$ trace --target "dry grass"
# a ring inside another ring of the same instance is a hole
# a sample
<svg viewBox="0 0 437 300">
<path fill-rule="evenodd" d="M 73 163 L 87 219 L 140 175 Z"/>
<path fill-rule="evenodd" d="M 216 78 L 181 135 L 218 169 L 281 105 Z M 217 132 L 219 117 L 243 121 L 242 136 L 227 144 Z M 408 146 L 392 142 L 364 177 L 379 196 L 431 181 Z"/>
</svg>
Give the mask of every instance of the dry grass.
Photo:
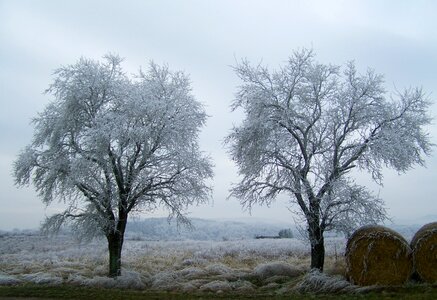
<svg viewBox="0 0 437 300">
<path fill-rule="evenodd" d="M 116 280 L 106 278 L 107 270 L 107 251 L 105 241 L 95 241 L 89 244 L 79 244 L 66 237 L 58 237 L 50 239 L 40 236 L 32 236 L 24 238 L 16 236 L 3 237 L 0 246 L 0 276 L 0 281 L 9 282 L 44 282 L 48 284 L 68 284 L 86 286 L 144 288 L 172 291 L 196 291 L 218 289 L 237 291 L 246 290 L 274 291 L 280 289 L 287 282 L 307 271 L 310 264 L 309 246 L 300 241 L 291 239 L 283 240 L 196 241 L 159 242 L 126 240 L 122 260 L 122 276 Z M 341 256 L 336 252 L 344 246 L 344 239 L 331 240 L 327 247 L 326 269 L 331 274 L 343 273 Z"/>
<path fill-rule="evenodd" d="M 347 269 L 345 257 L 344 256 L 338 257 L 329 256 L 325 258 L 325 265 L 324 272 L 329 275 L 337 275 L 346 278 L 347 274 L 346 269 Z"/>
<path fill-rule="evenodd" d="M 264 241 L 254 240 L 207 242 L 192 241 L 172 242 L 127 241 L 124 249 L 122 276 L 114 280 L 106 277 L 107 269 L 107 252 L 105 243 L 97 241 L 90 244 L 77 244 L 63 237 L 48 240 L 44 237 L 33 237 L 19 240 L 15 237 L 0 240 L 0 296 L 28 296 L 52 298 L 73 298 L 77 291 L 78 298 L 89 297 L 98 287 L 100 292 L 91 297 L 128 299 L 128 294 L 142 299 L 154 294 L 157 300 L 169 295 L 185 299 L 199 294 L 199 299 L 212 298 L 233 299 L 288 299 L 295 296 L 299 298 L 314 298 L 314 293 L 346 299 L 360 292 L 360 297 L 368 297 L 361 293 L 368 291 L 378 293 L 378 289 L 361 288 L 345 281 L 346 263 L 343 253 L 345 240 L 328 240 L 324 274 L 309 272 L 308 267 L 310 265 L 309 246 L 295 240 L 276 240 Z M 50 286 L 40 294 L 34 292 Z M 376 294 L 372 299 L 379 299 L 381 294 Z M 113 292 L 104 289 L 111 288 Z"/>
</svg>

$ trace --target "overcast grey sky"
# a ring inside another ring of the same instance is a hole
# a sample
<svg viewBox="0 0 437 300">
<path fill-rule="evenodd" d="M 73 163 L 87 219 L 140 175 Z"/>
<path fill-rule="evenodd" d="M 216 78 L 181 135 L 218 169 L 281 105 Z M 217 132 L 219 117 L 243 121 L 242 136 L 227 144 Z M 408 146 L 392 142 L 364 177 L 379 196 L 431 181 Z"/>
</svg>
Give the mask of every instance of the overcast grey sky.
<svg viewBox="0 0 437 300">
<path fill-rule="evenodd" d="M 83 56 L 99 60 L 107 52 L 117 53 L 125 58 L 125 70 L 133 73 L 153 59 L 158 64 L 167 63 L 172 70 L 182 70 L 191 75 L 194 96 L 204 103 L 210 118 L 201 135 L 201 145 L 204 151 L 210 154 L 215 163 L 214 200 L 211 204 L 191 209 L 190 217 L 231 218 L 249 217 L 249 213 L 242 211 L 237 199 L 226 200 L 230 183 L 237 180 L 237 171 L 228 158 L 222 142 L 232 125 L 239 122 L 242 116 L 231 112 L 229 107 L 239 82 L 231 68 L 236 59 L 247 58 L 255 63 L 260 61 L 272 67 L 281 65 L 294 50 L 302 47 L 313 48 L 320 62 L 341 64 L 354 59 L 360 71 L 365 72 L 368 66 L 385 75 L 387 90 L 421 85 L 435 103 L 432 107 L 432 116 L 437 117 L 437 1 L 240 1 L 234 0 L 206 1 L 123 1 L 47 0 L 33 1 L 0 0 L 0 229 L 25 228 L 36 228 L 45 216 L 57 210 L 56 206 L 45 208 L 32 188 L 16 188 L 11 177 L 12 164 L 18 152 L 30 142 L 33 130 L 29 120 L 41 111 L 51 98 L 43 93 L 53 79 L 52 72 L 59 66 L 73 63 Z M 401 176 L 391 171 L 386 171 L 383 188 L 370 183 L 365 175 L 358 175 L 358 182 L 370 185 L 386 202 L 390 216 L 396 220 L 413 219 L 428 215 L 437 215 L 437 153 L 427 159 L 427 167 L 413 170 Z M 252 217 L 294 222 L 284 196 L 271 207 L 254 207 Z M 437 144 L 437 127 L 435 123 L 428 129 L 433 142 Z"/>
</svg>

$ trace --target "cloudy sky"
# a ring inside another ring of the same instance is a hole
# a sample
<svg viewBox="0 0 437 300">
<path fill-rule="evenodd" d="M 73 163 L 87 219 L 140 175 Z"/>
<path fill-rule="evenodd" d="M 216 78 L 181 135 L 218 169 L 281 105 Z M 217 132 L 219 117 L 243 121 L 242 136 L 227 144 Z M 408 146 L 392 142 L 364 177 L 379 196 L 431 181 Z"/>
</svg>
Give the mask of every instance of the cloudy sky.
<svg viewBox="0 0 437 300">
<path fill-rule="evenodd" d="M 214 201 L 207 205 L 190 209 L 190 216 L 212 218 L 249 218 L 249 213 L 242 210 L 236 199 L 226 200 L 231 182 L 237 182 L 237 171 L 229 159 L 221 143 L 233 124 L 239 123 L 242 116 L 231 112 L 229 107 L 239 82 L 231 67 L 237 59 L 246 58 L 256 63 L 261 61 L 274 68 L 284 63 L 293 50 L 304 47 L 314 49 L 318 60 L 325 63 L 343 64 L 350 60 L 355 60 L 359 70 L 363 72 L 369 67 L 385 75 L 387 89 L 421 86 L 435 103 L 432 107 L 431 116 L 437 117 L 437 1 L 431 1 L 253 1 L 224 0 L 174 1 L 114 1 L 0 0 L 0 229 L 25 228 L 36 228 L 45 216 L 57 210 L 59 206 L 45 208 L 32 188 L 15 188 L 11 175 L 13 162 L 20 150 L 30 142 L 33 131 L 30 121 L 52 99 L 43 93 L 53 79 L 52 72 L 59 66 L 73 63 L 81 57 L 99 59 L 108 52 L 116 53 L 125 58 L 124 65 L 126 71 L 133 73 L 153 59 L 158 64 L 167 63 L 172 70 L 182 70 L 191 75 L 194 96 L 204 103 L 210 118 L 201 135 L 201 146 L 213 159 L 215 164 Z M 371 187 L 386 201 L 390 216 L 397 220 L 410 220 L 437 214 L 437 153 L 427 159 L 427 168 L 415 169 L 401 176 L 387 169 L 383 188 L 372 184 L 365 175 L 357 174 L 358 181 Z M 288 208 L 287 198 L 283 197 L 270 207 L 254 207 L 251 217 L 293 222 L 293 217 Z M 428 129 L 433 142 L 437 144 L 437 126 L 435 122 Z"/>
</svg>

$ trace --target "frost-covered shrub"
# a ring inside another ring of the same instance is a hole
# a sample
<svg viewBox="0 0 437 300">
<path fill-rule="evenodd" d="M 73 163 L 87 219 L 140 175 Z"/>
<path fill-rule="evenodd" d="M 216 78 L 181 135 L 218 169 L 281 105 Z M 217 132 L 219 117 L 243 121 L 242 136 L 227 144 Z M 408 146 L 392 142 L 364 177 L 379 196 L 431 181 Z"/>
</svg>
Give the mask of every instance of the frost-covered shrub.
<svg viewBox="0 0 437 300">
<path fill-rule="evenodd" d="M 122 270 L 122 275 L 115 278 L 117 288 L 141 289 L 142 289 L 146 286 L 144 282 L 145 280 L 144 276 L 137 272 L 133 271 L 126 270 Z"/>
<path fill-rule="evenodd" d="M 88 279 L 90 278 L 85 277 L 82 275 L 76 273 L 74 274 L 70 274 L 67 279 L 66 282 L 66 283 L 74 285 L 83 286 L 87 286 L 88 284 Z"/>
<path fill-rule="evenodd" d="M 0 286 L 5 285 L 13 285 L 20 284 L 22 281 L 15 276 L 6 274 L 0 273 Z"/>
<path fill-rule="evenodd" d="M 173 271 L 166 271 L 155 274 L 151 279 L 151 287 L 154 289 L 167 290 L 171 290 L 176 289 L 179 287 L 178 278 L 179 277 L 177 273 Z"/>
<path fill-rule="evenodd" d="M 198 288 L 198 287 L 191 282 L 187 282 L 185 283 L 181 283 L 180 287 L 179 285 L 179 290 L 183 292 L 190 293 L 188 292 L 193 292 L 199 289 Z"/>
<path fill-rule="evenodd" d="M 62 278 L 52 274 L 42 272 L 38 272 L 38 273 L 29 274 L 25 274 L 21 276 L 24 281 L 30 282 L 38 284 L 42 284 L 57 285 L 62 284 L 63 280 Z"/>
<path fill-rule="evenodd" d="M 106 288 L 136 289 L 142 289 L 146 287 L 145 280 L 138 272 L 123 270 L 121 275 L 115 278 L 111 278 L 104 276 L 95 276 L 91 278 L 76 274 L 73 274 L 68 277 L 67 282 L 68 283 L 76 285 Z"/>
<path fill-rule="evenodd" d="M 291 265 L 287 263 L 279 261 L 275 262 L 274 262 L 262 264 L 258 265 L 254 270 L 254 274 L 259 277 L 259 278 L 264 279 L 275 276 L 279 276 L 296 277 L 302 274 L 303 270 L 297 267 Z"/>
<path fill-rule="evenodd" d="M 301 293 L 343 293 L 352 291 L 357 290 L 357 286 L 353 285 L 347 281 L 343 277 L 337 276 L 329 276 L 321 272 L 317 269 L 314 269 L 307 273 L 304 277 L 302 281 L 295 287 L 295 290 Z"/>
<path fill-rule="evenodd" d="M 107 272 L 107 266 L 101 265 L 94 267 L 93 270 L 93 274 L 95 275 L 106 276 Z"/>
<path fill-rule="evenodd" d="M 185 268 L 179 271 L 178 270 L 178 274 L 186 279 L 193 279 L 205 276 L 208 273 L 203 270 L 199 268 L 193 267 L 187 267 L 189 268 Z"/>
<path fill-rule="evenodd" d="M 181 265 L 184 266 L 199 266 L 206 265 L 208 262 L 208 260 L 201 258 L 190 258 L 182 261 Z"/>
<path fill-rule="evenodd" d="M 251 292 L 255 290 L 256 286 L 252 283 L 248 281 L 242 280 L 238 280 L 236 281 L 230 283 L 232 289 L 241 292 Z"/>
<path fill-rule="evenodd" d="M 223 281 L 217 280 L 208 283 L 200 287 L 201 292 L 202 291 L 217 292 L 221 291 L 223 292 L 232 290 L 232 288 L 229 282 L 227 281 Z"/>
<path fill-rule="evenodd" d="M 219 263 L 220 264 L 216 264 L 210 265 L 205 268 L 206 272 L 210 275 L 224 275 L 228 274 L 232 272 L 232 269 L 223 264 Z"/>
</svg>

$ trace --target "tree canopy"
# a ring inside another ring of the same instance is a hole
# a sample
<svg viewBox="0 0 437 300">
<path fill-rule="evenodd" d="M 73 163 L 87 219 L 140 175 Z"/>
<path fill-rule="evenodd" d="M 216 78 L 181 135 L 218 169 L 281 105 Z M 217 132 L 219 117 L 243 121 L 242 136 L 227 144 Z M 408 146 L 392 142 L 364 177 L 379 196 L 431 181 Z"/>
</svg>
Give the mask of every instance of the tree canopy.
<svg viewBox="0 0 437 300">
<path fill-rule="evenodd" d="M 72 228 L 86 236 L 105 235 L 111 245 L 111 239 L 118 240 L 120 254 L 128 214 L 134 211 L 152 211 L 159 207 L 167 208 L 170 214 L 185 222 L 184 212 L 188 206 L 205 202 L 209 199 L 210 189 L 205 180 L 213 176 L 211 160 L 200 151 L 198 143 L 199 130 L 205 123 L 207 116 L 201 103 L 193 97 L 188 76 L 181 72 L 171 72 L 166 66 L 161 67 L 151 62 L 146 72 L 141 71 L 132 80 L 123 72 L 120 57 L 108 54 L 102 63 L 82 58 L 75 64 L 59 68 L 55 73 L 55 79 L 46 92 L 55 98 L 33 121 L 35 129 L 33 140 L 19 156 L 14 165 L 14 174 L 18 185 L 33 183 L 43 202 L 48 205 L 55 200 L 64 202 L 67 206 L 65 211 L 48 218 L 45 223 L 45 229 L 55 230 L 66 222 L 73 223 Z M 119 269 L 113 275 L 119 275 Z"/>
<path fill-rule="evenodd" d="M 227 138 L 230 156 L 237 165 L 242 179 L 231 189 L 231 195 L 239 199 L 243 205 L 250 208 L 253 204 L 269 204 L 280 193 L 289 195 L 291 203 L 295 204 L 306 221 L 313 252 L 312 267 L 323 268 L 323 232 L 334 229 L 347 232 L 361 224 L 380 222 L 386 217 L 383 202 L 364 187 L 357 184 L 349 174 L 354 169 L 369 172 L 377 183 L 382 183 L 384 166 L 404 173 L 414 165 L 424 165 L 424 156 L 429 155 L 432 146 L 425 129 L 431 120 L 427 112 L 430 103 L 421 88 L 413 88 L 388 96 L 384 86 L 383 77 L 372 70 L 359 74 L 352 61 L 343 67 L 316 62 L 312 51 L 304 49 L 295 52 L 281 69 L 271 71 L 261 64 L 253 66 L 245 59 L 233 68 L 242 82 L 238 89 L 232 109 L 244 109 L 245 117 L 241 125 L 235 126 Z"/>
</svg>

